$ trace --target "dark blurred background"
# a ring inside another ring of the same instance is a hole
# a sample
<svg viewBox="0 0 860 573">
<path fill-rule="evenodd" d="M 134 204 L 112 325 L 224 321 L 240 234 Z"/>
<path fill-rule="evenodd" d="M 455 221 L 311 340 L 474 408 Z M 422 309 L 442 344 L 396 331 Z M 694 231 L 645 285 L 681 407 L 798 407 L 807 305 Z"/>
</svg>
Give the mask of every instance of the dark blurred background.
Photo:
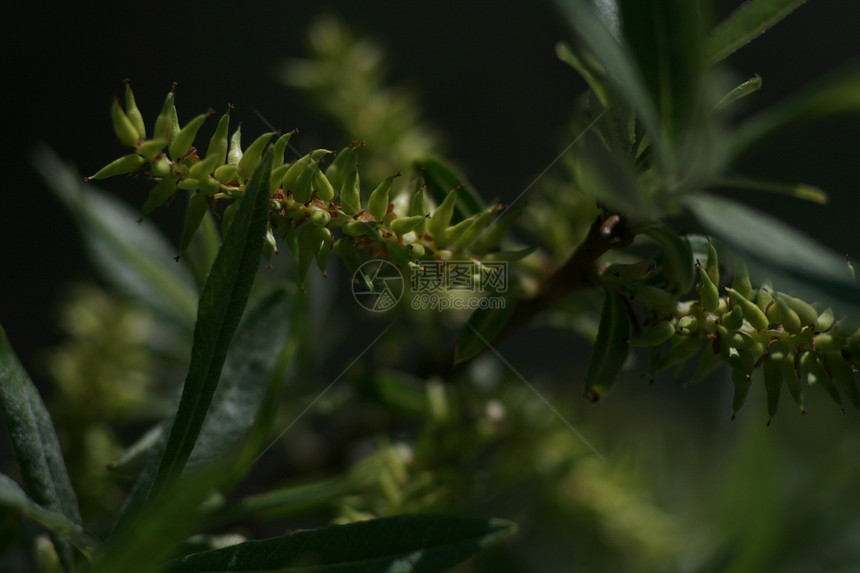
<svg viewBox="0 0 860 573">
<path fill-rule="evenodd" d="M 330 128 L 302 97 L 277 82 L 273 72 L 285 58 L 304 55 L 304 30 L 314 17 L 325 11 L 340 13 L 358 34 L 372 35 L 389 50 L 392 81 L 409 83 L 420 94 L 428 122 L 444 134 L 448 152 L 485 196 L 514 197 L 565 145 L 561 131 L 584 84 L 554 56 L 554 43 L 569 34 L 549 3 L 513 2 L 495 4 L 460 2 L 250 2 L 171 3 L 6 3 L 2 19 L 3 97 L 5 178 L 0 206 L 0 319 L 28 370 L 39 380 L 38 349 L 57 342 L 52 312 L 70 280 L 91 275 L 70 221 L 34 172 L 28 155 L 36 144 L 45 143 L 87 175 L 122 153 L 110 128 L 109 109 L 112 96 L 122 94 L 122 79 L 130 78 L 145 118 L 151 122 L 172 82 L 178 81 L 178 107 L 181 121 L 210 107 L 221 111 L 229 101 L 237 107 L 235 115 L 253 135 L 267 128 L 251 110 L 252 106 L 279 129 L 301 128 L 302 135 L 293 142 L 301 149 L 326 137 Z M 857 230 L 860 181 L 860 121 L 842 119 L 790 132 L 759 149 L 738 166 L 743 174 L 787 182 L 800 181 L 819 185 L 831 194 L 832 204 L 825 207 L 764 196 L 750 198 L 752 203 L 779 214 L 838 250 L 860 258 Z M 814 0 L 730 60 L 740 79 L 761 73 L 765 88 L 748 103 L 747 112 L 764 107 L 860 54 L 860 3 L 846 0 Z M 139 207 L 145 196 L 147 182 L 115 178 L 101 185 Z M 179 222 L 167 215 L 158 219 L 178 241 Z M 739 2 L 724 2 L 717 10 L 723 15 Z"/>
</svg>

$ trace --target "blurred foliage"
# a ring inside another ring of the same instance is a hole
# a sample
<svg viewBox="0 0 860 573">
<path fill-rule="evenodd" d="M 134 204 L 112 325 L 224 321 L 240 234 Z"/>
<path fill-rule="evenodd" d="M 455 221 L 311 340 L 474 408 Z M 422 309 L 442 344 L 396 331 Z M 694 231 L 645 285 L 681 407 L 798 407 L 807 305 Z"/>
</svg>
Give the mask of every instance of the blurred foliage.
<svg viewBox="0 0 860 573">
<path fill-rule="evenodd" d="M 336 288 L 316 276 L 293 313 L 290 327 L 294 338 L 289 387 L 267 396 L 275 447 L 259 454 L 263 463 L 234 495 L 226 488 L 206 501 L 206 516 L 222 530 L 252 537 L 320 523 L 348 523 L 412 513 L 466 513 L 503 516 L 520 524 L 519 542 L 491 549 L 457 571 L 627 571 L 660 572 L 856 570 L 858 560 L 860 447 L 856 417 L 833 416 L 822 393 L 807 396 L 808 417 L 784 418 L 769 428 L 758 414 L 766 400 L 761 384 L 752 386 L 748 400 L 754 404 L 729 426 L 727 398 L 719 388 L 694 386 L 684 398 L 663 396 L 664 377 L 649 391 L 642 380 L 644 353 L 633 352 L 619 370 L 624 392 L 586 411 L 578 397 L 587 349 L 567 337 L 572 330 L 591 342 L 598 330 L 599 289 L 574 293 L 540 318 L 563 349 L 562 361 L 550 360 L 554 347 L 536 347 L 528 332 L 500 346 L 511 361 L 486 353 L 459 367 L 439 366 L 449 356 L 451 332 L 465 322 L 466 313 L 415 313 L 385 327 L 381 318 L 355 317 L 335 303 Z M 46 356 L 55 392 L 50 406 L 87 526 L 105 533 L 127 487 L 124 476 L 102 470 L 129 442 L 173 407 L 172 367 L 182 359 L 151 342 L 173 326 L 154 310 L 90 286 L 74 292 L 60 314 L 68 340 Z M 438 149 L 437 137 L 422 122 L 412 95 L 386 87 L 382 52 L 369 40 L 354 37 L 345 24 L 329 17 L 312 25 L 309 59 L 291 61 L 283 70 L 284 81 L 303 90 L 349 136 L 366 141 L 373 149 L 362 162 L 374 182 Z M 569 191 L 582 180 L 583 160 L 599 144 L 579 137 L 591 122 L 603 121 L 600 134 L 617 132 L 616 118 L 595 115 L 577 118 L 563 134 L 580 153 L 559 158 L 562 165 L 540 178 L 521 213 L 522 226 L 504 241 L 510 251 L 535 243 L 541 248 L 520 262 L 521 290 L 536 290 L 540 278 L 576 252 L 605 203 L 628 208 L 624 194 L 596 197 Z M 697 155 L 708 143 L 684 137 L 682 126 L 696 123 L 711 87 L 695 84 L 671 88 L 693 90 L 688 107 L 671 112 L 677 122 L 665 135 L 665 157 L 656 160 L 654 170 L 668 172 L 671 185 L 662 188 L 646 175 L 639 180 L 659 209 L 676 212 L 683 196 L 713 174 L 715 158 Z M 49 540 L 30 536 L 4 511 L 0 516 L 0 540 L 43 547 Z M 263 275 L 269 283 L 297 282 L 296 265 L 278 262 L 284 268 Z M 640 243 L 631 252 L 610 252 L 604 266 L 642 261 Z M 205 535 L 188 540 L 198 549 L 218 546 L 223 538 Z M 385 335 L 366 359 L 352 363 L 379 332 Z M 707 140 L 724 127 L 716 121 L 697 133 Z M 612 170 L 615 159 L 599 156 L 600 178 Z M 609 13 L 609 31 L 620 35 L 620 22 Z M 41 552 L 45 570 L 51 570 L 51 551 Z M 325 369 L 347 367 L 340 375 Z"/>
</svg>

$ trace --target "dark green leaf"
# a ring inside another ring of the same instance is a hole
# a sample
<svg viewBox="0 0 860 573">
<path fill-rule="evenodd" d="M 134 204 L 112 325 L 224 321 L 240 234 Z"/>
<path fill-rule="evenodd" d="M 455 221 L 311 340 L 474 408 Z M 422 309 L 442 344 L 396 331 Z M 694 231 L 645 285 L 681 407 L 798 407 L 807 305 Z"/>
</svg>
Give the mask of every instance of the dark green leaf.
<svg viewBox="0 0 860 573">
<path fill-rule="evenodd" d="M 224 364 L 220 381 L 201 432 L 189 461 L 189 467 L 204 464 L 219 458 L 244 440 L 256 417 L 267 389 L 268 376 L 287 340 L 291 313 L 290 296 L 285 290 L 279 289 L 257 302 L 256 306 L 249 312 L 236 333 L 234 342 L 230 347 Z"/>
<path fill-rule="evenodd" d="M 835 311 L 843 313 L 860 313 L 860 289 L 852 280 L 844 258 L 815 242 L 779 220 L 737 202 L 705 194 L 700 194 L 686 198 L 687 205 L 706 230 L 717 237 L 734 251 L 744 257 L 755 280 L 760 281 L 770 279 L 779 290 L 791 293 L 811 302 L 819 300 L 833 306 Z"/>
<path fill-rule="evenodd" d="M 473 356 L 484 349 L 489 342 L 493 340 L 507 321 L 518 301 L 518 297 L 513 292 L 509 292 L 504 295 L 504 304 L 498 306 L 492 305 L 475 310 L 460 331 L 455 353 L 455 362 L 461 362 Z"/>
<path fill-rule="evenodd" d="M 636 61 L 642 78 L 659 115 L 664 135 L 670 138 L 673 146 L 681 144 L 681 136 L 696 117 L 695 113 L 701 105 L 701 72 L 703 64 L 701 24 L 699 20 L 697 3 L 689 0 L 620 0 L 623 17 L 623 31 L 627 49 Z"/>
<path fill-rule="evenodd" d="M 715 63 L 727 57 L 766 31 L 807 1 L 805 0 L 750 0 L 737 9 L 714 29 L 709 38 L 707 48 L 708 62 Z"/>
<path fill-rule="evenodd" d="M 77 224 L 89 254 L 104 279 L 167 322 L 190 333 L 194 319 L 196 292 L 193 279 L 184 267 L 173 260 L 175 249 L 163 237 L 151 222 L 135 223 L 138 214 L 114 198 L 81 181 L 75 171 L 65 165 L 48 148 L 40 148 L 35 155 L 34 162 L 39 173 L 53 192 L 66 206 Z"/>
<path fill-rule="evenodd" d="M 10 477 L 0 473 L 0 504 L 17 509 L 24 515 L 33 520 L 62 538 L 71 542 L 86 556 L 91 559 L 100 546 L 99 541 L 83 530 L 80 524 L 57 512 L 46 509 L 29 498 L 23 490 Z"/>
<path fill-rule="evenodd" d="M 436 205 L 440 205 L 451 190 L 458 187 L 457 200 L 454 207 L 454 215 L 451 223 L 456 223 L 482 211 L 484 207 L 483 202 L 471 187 L 467 184 L 448 166 L 437 159 L 430 157 L 417 159 L 414 164 L 415 168 L 423 178 L 428 190 Z"/>
<path fill-rule="evenodd" d="M 586 374 L 586 395 L 593 401 L 598 400 L 611 386 L 618 376 L 629 352 L 630 345 L 631 327 L 629 315 L 624 300 L 616 293 L 607 293 L 604 302 L 597 334 Z"/>
<path fill-rule="evenodd" d="M 657 111 L 628 48 L 620 44 L 595 12 L 591 3 L 586 0 L 557 0 L 557 4 L 567 19 L 582 44 L 594 59 L 602 65 L 606 72 L 607 77 L 617 96 L 623 98 L 636 112 L 649 134 L 658 156 L 666 156 L 665 147 Z"/>
<path fill-rule="evenodd" d="M 516 524 L 498 519 L 421 516 L 399 516 L 339 526 L 331 526 L 271 539 L 245 542 L 231 547 L 188 555 L 171 563 L 167 570 L 178 573 L 226 571 L 240 572 L 327 573 L 375 573 L 383 571 L 402 573 L 426 573 L 443 572 L 515 532 Z"/>
<path fill-rule="evenodd" d="M 835 115 L 860 113 L 860 61 L 856 61 L 831 73 L 741 124 L 729 142 L 730 153 L 736 156 L 778 131 L 802 122 L 823 119 Z"/>
<path fill-rule="evenodd" d="M 193 450 L 215 393 L 230 343 L 241 319 L 260 261 L 268 219 L 267 212 L 268 187 L 272 161 L 272 152 L 267 152 L 262 163 L 255 171 L 239 204 L 235 218 L 229 229 L 201 294 L 190 364 L 179 405 L 155 475 L 149 480 L 149 472 L 145 472 L 125 510 L 122 519 L 126 521 L 149 499 L 155 497 L 180 476 Z"/>
<path fill-rule="evenodd" d="M 54 428 L 47 410 L 35 387 L 19 361 L 12 348 L 4 329 L 0 326 L 0 408 L 27 492 L 36 504 L 47 510 L 63 516 L 71 523 L 79 525 L 81 521 L 77 499 L 68 475 Z M 72 564 L 72 555 L 69 547 L 63 543 L 57 543 L 58 552 L 67 568 Z"/>
</svg>

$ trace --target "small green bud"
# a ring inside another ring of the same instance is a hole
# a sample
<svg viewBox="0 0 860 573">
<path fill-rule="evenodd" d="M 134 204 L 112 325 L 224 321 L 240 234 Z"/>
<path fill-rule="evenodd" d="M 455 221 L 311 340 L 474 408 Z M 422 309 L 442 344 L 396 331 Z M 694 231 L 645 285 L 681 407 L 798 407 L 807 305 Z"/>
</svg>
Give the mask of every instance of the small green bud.
<svg viewBox="0 0 860 573">
<path fill-rule="evenodd" d="M 826 331 L 831 328 L 834 323 L 835 318 L 831 308 L 827 308 L 819 315 L 814 324 L 815 332 L 821 332 Z"/>
<path fill-rule="evenodd" d="M 173 120 L 176 116 L 175 103 L 175 94 L 172 90 L 166 97 L 161 110 L 156 120 L 153 132 L 153 139 L 160 139 L 169 140 L 173 134 Z"/>
<path fill-rule="evenodd" d="M 757 306 L 732 288 L 725 288 L 732 302 L 741 307 L 744 317 L 752 326 L 758 330 L 765 330 L 769 327 L 770 322 L 764 312 Z"/>
<path fill-rule="evenodd" d="M 348 176 L 357 166 L 357 153 L 362 144 L 358 144 L 352 143 L 337 154 L 334 160 L 326 170 L 325 175 L 335 189 L 343 187 Z"/>
<path fill-rule="evenodd" d="M 227 111 L 220 119 L 214 133 L 209 142 L 206 153 L 206 160 L 211 156 L 218 156 L 216 165 L 223 165 L 226 161 L 228 149 L 228 137 L 230 109 L 229 106 Z"/>
<path fill-rule="evenodd" d="M 389 198 L 389 193 L 395 177 L 399 176 L 400 173 L 387 177 L 374 189 L 369 198 L 367 208 L 367 212 L 377 220 L 382 220 L 388 212 Z"/>
<path fill-rule="evenodd" d="M 434 234 L 434 238 L 437 248 L 443 249 L 454 243 L 475 224 L 476 218 L 478 216 L 474 216 L 461 221 L 455 225 L 444 230 L 442 234 Z"/>
<path fill-rule="evenodd" d="M 136 147 L 139 140 L 141 139 L 138 131 L 122 109 L 119 104 L 118 100 L 114 99 L 111 111 L 111 116 L 114 130 L 121 144 L 128 147 Z"/>
<path fill-rule="evenodd" d="M 735 261 L 734 268 L 734 274 L 732 282 L 732 287 L 743 296 L 752 301 L 752 287 L 749 276 L 748 270 L 743 260 L 738 257 Z"/>
<path fill-rule="evenodd" d="M 243 155 L 241 147 L 241 124 L 239 124 L 231 137 L 227 155 L 227 164 L 238 165 Z"/>
<path fill-rule="evenodd" d="M 178 183 L 178 188 L 185 190 L 194 190 L 199 188 L 200 183 L 198 179 L 192 178 L 183 178 Z"/>
<path fill-rule="evenodd" d="M 268 132 L 258 137 L 244 152 L 238 163 L 239 172 L 245 180 L 249 179 L 254 170 L 257 166 L 262 156 L 263 151 L 275 132 Z"/>
<path fill-rule="evenodd" d="M 310 217 L 310 220 L 313 225 L 321 227 L 327 226 L 331 219 L 331 215 L 327 211 L 321 210 L 314 210 Z"/>
<path fill-rule="evenodd" d="M 356 237 L 365 235 L 374 240 L 381 238 L 379 232 L 375 225 L 367 221 L 352 220 L 345 223 L 342 228 L 344 233 L 349 236 Z"/>
<path fill-rule="evenodd" d="M 213 175 L 216 180 L 223 184 L 228 184 L 234 181 L 238 173 L 238 166 L 234 164 L 225 164 L 216 168 Z"/>
<path fill-rule="evenodd" d="M 772 322 L 782 324 L 784 330 L 792 334 L 796 334 L 800 332 L 803 326 L 798 315 L 788 304 L 785 298 L 777 294 L 775 301 L 769 308 L 767 315 Z"/>
<path fill-rule="evenodd" d="M 777 296 L 785 299 L 788 304 L 798 315 L 801 321 L 804 326 L 814 324 L 818 317 L 818 311 L 811 305 L 801 299 L 793 297 L 781 293 Z"/>
<path fill-rule="evenodd" d="M 184 157 L 189 151 L 198 131 L 206 119 L 215 112 L 210 110 L 195 117 L 178 132 L 168 146 L 168 150 L 171 157 L 175 160 Z"/>
<path fill-rule="evenodd" d="M 708 256 L 705 268 L 708 276 L 714 285 L 719 285 L 720 279 L 718 256 L 716 249 L 712 242 L 709 239 L 708 244 Z M 744 295 L 748 298 L 749 298 L 749 295 Z"/>
<path fill-rule="evenodd" d="M 199 180 L 198 187 L 201 193 L 205 195 L 213 195 L 221 191 L 220 183 L 212 177 L 207 175 L 203 177 Z"/>
<path fill-rule="evenodd" d="M 700 290 L 699 295 L 702 306 L 707 312 L 714 312 L 720 307 L 720 299 L 718 289 L 710 275 L 700 263 L 698 266 L 700 277 Z"/>
<path fill-rule="evenodd" d="M 492 207 L 488 210 L 477 214 L 472 217 L 472 222 L 454 241 L 452 246 L 456 249 L 468 249 L 472 244 L 482 233 L 492 219 L 492 211 L 496 207 Z"/>
<path fill-rule="evenodd" d="M 319 246 L 315 253 L 315 258 L 318 266 L 324 277 L 327 277 L 327 268 L 328 258 L 333 246 L 333 239 L 331 231 L 326 227 L 316 227 L 312 230 L 315 236 L 315 241 L 319 241 Z"/>
<path fill-rule="evenodd" d="M 134 95 L 130 86 L 130 81 L 125 81 L 125 113 L 128 118 L 136 129 L 139 139 L 146 139 L 146 130 L 144 121 L 141 113 L 138 107 L 137 107 Z"/>
<path fill-rule="evenodd" d="M 151 190 L 146 201 L 141 210 L 141 219 L 147 216 L 156 208 L 167 202 L 175 196 L 177 189 L 177 182 L 175 176 L 167 176 L 160 180 L 156 186 Z"/>
<path fill-rule="evenodd" d="M 162 157 L 154 161 L 150 166 L 150 171 L 153 177 L 164 177 L 170 174 L 171 172 L 172 163 L 166 157 Z"/>
<path fill-rule="evenodd" d="M 317 199 L 327 204 L 335 197 L 335 191 L 332 185 L 323 172 L 316 166 L 313 171 L 313 186 L 315 190 Z"/>
<path fill-rule="evenodd" d="M 743 313 L 740 306 L 735 306 L 732 310 L 723 315 L 721 321 L 722 325 L 728 330 L 732 331 L 741 328 L 743 321 Z"/>
<path fill-rule="evenodd" d="M 313 160 L 307 159 L 303 161 L 300 159 L 304 166 L 299 172 L 292 190 L 293 197 L 297 202 L 305 204 L 311 200 L 312 196 L 312 185 L 314 174 L 318 167 Z"/>
<path fill-rule="evenodd" d="M 136 152 L 149 160 L 152 160 L 160 154 L 167 145 L 167 140 L 162 138 L 163 139 L 153 139 L 141 142 L 141 144 L 137 147 Z"/>
<path fill-rule="evenodd" d="M 98 171 L 92 176 L 85 178 L 85 180 L 102 179 L 114 176 L 126 174 L 136 170 L 145 163 L 145 159 L 136 153 L 132 153 L 119 158 L 110 163 Z"/>
<path fill-rule="evenodd" d="M 341 188 L 340 197 L 340 202 L 341 210 L 347 215 L 351 217 L 355 215 L 361 211 L 360 188 L 360 178 L 357 169 L 352 169 L 343 180 L 343 184 Z"/>
<path fill-rule="evenodd" d="M 189 168 L 189 177 L 199 179 L 207 177 L 215 170 L 219 163 L 220 159 L 219 154 L 211 154 L 204 159 L 196 163 Z"/>
<path fill-rule="evenodd" d="M 425 249 L 423 245 L 419 243 L 410 243 L 406 245 L 411 252 L 411 256 L 414 258 L 419 258 L 425 256 Z"/>
<path fill-rule="evenodd" d="M 272 169 L 270 177 L 269 192 L 270 195 L 274 195 L 278 189 L 281 185 L 283 178 L 287 171 L 291 167 L 289 164 L 285 164 L 273 169 Z"/>
<path fill-rule="evenodd" d="M 756 296 L 756 304 L 762 311 L 767 312 L 774 302 L 771 286 L 765 285 L 758 289 Z"/>
<path fill-rule="evenodd" d="M 296 129 L 279 137 L 276 141 L 273 147 L 273 168 L 278 168 L 284 164 L 284 158 L 287 146 L 291 137 L 296 131 Z"/>
<path fill-rule="evenodd" d="M 815 350 L 824 353 L 840 351 L 843 346 L 844 342 L 841 338 L 828 333 L 822 333 L 814 336 L 812 340 L 812 345 Z"/>
<path fill-rule="evenodd" d="M 696 333 L 698 330 L 698 320 L 693 316 L 684 316 L 678 320 L 676 328 L 677 333 L 683 336 L 689 336 Z"/>
<path fill-rule="evenodd" d="M 418 215 L 419 216 L 399 217 L 394 219 L 388 224 L 391 231 L 398 235 L 404 235 L 413 231 L 426 220 L 426 216 Z"/>
<path fill-rule="evenodd" d="M 451 221 L 453 214 L 459 188 L 455 188 L 448 193 L 446 197 L 433 213 L 427 227 L 430 234 L 437 238 L 443 237 Z"/>
</svg>

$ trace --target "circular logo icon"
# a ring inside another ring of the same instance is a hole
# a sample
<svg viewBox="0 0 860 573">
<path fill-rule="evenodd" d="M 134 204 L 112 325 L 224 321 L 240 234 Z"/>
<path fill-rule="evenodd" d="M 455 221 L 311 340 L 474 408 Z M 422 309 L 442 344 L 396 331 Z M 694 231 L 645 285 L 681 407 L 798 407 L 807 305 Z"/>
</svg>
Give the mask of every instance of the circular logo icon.
<svg viewBox="0 0 860 573">
<path fill-rule="evenodd" d="M 395 307 L 402 297 L 404 289 L 404 280 L 400 270 L 393 264 L 382 259 L 367 261 L 360 266 L 353 275 L 352 288 L 353 297 L 360 306 L 372 312 L 383 312 Z"/>
</svg>

